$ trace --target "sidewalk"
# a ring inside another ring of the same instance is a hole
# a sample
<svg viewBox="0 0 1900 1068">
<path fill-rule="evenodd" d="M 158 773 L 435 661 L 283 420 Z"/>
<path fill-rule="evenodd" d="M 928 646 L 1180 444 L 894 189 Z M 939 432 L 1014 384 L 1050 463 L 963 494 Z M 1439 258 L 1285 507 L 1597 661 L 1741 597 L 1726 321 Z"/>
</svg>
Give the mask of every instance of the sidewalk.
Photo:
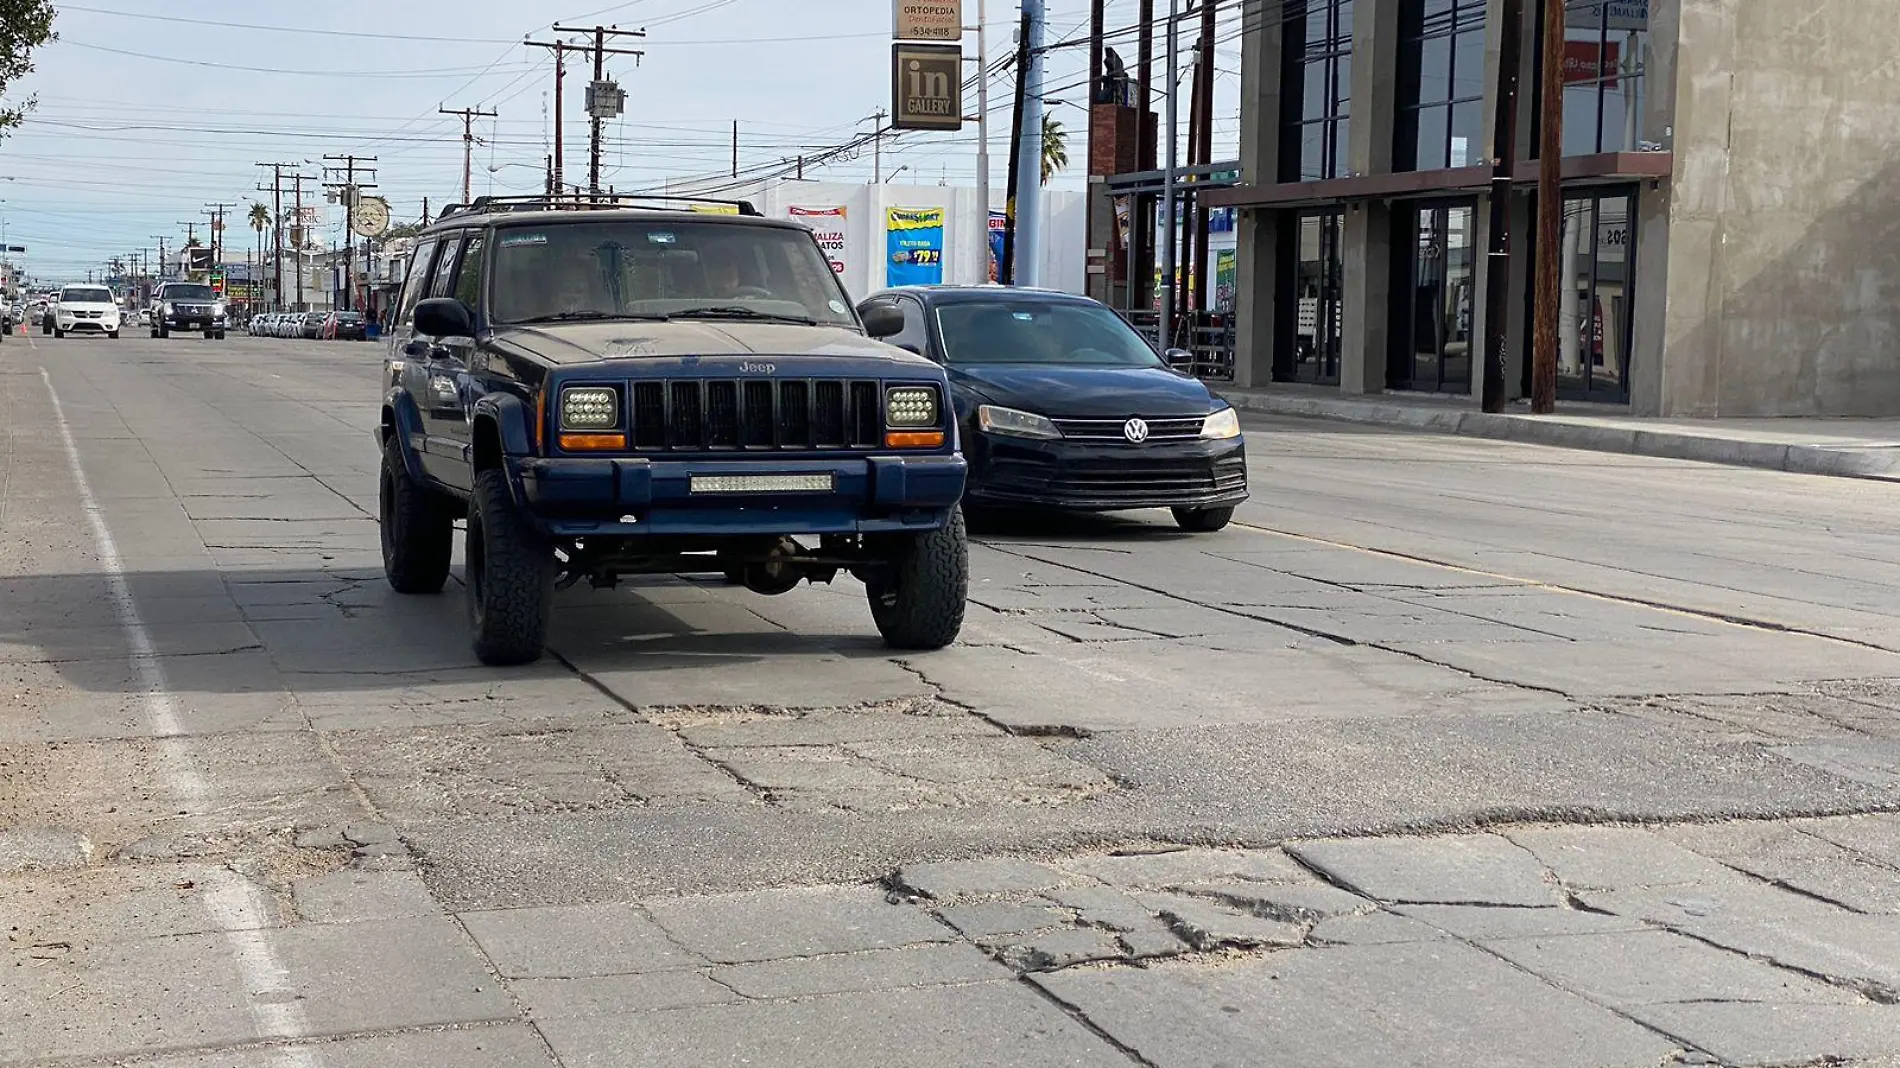
<svg viewBox="0 0 1900 1068">
<path fill-rule="evenodd" d="M 1411 429 L 1584 450 L 1670 458 L 1808 474 L 1900 481 L 1900 419 L 1741 419 L 1673 420 L 1614 414 L 1614 409 L 1593 405 L 1560 405 L 1558 414 L 1534 417 L 1522 403 L 1503 414 L 1483 414 L 1467 398 L 1443 398 L 1420 394 L 1383 394 L 1363 397 L 1343 396 L 1333 390 L 1283 386 L 1265 390 L 1215 386 L 1216 392 L 1240 410 Z"/>
</svg>

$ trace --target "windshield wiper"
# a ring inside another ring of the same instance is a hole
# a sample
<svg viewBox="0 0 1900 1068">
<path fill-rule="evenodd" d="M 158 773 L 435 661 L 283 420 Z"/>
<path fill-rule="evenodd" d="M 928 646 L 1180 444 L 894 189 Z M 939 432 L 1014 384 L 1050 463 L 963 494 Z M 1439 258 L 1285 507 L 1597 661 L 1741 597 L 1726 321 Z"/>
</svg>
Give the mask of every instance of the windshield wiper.
<svg viewBox="0 0 1900 1068">
<path fill-rule="evenodd" d="M 752 319 L 812 326 L 817 325 L 817 320 L 807 316 L 787 315 L 763 312 L 747 307 L 735 305 L 721 305 L 689 309 L 672 313 L 672 318 L 739 319 Z"/>
<path fill-rule="evenodd" d="M 666 321 L 669 316 L 628 313 L 612 313 L 589 309 L 566 311 L 535 316 L 515 320 L 509 325 L 525 325 L 556 322 L 609 320 Z"/>
</svg>

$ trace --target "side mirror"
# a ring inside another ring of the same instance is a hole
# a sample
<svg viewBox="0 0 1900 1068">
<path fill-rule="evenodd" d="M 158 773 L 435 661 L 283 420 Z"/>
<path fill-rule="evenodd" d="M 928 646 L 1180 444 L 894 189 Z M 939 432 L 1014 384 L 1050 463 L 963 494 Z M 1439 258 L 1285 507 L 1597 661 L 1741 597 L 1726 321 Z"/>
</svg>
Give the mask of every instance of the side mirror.
<svg viewBox="0 0 1900 1068">
<path fill-rule="evenodd" d="M 1164 354 L 1164 358 L 1169 367 L 1178 370 L 1186 370 L 1191 369 L 1195 361 L 1195 356 L 1191 351 L 1178 348 L 1170 348 Z"/>
<path fill-rule="evenodd" d="M 429 347 L 427 343 L 419 339 L 413 339 L 406 343 L 403 349 L 404 354 L 411 358 L 421 359 L 428 355 Z"/>
<path fill-rule="evenodd" d="M 881 339 L 901 334 L 905 328 L 905 317 L 901 309 L 889 302 L 874 302 L 865 305 L 860 312 L 867 333 L 870 337 Z"/>
<path fill-rule="evenodd" d="M 430 337 L 472 337 L 475 332 L 474 316 L 470 308 L 459 300 L 452 298 L 432 298 L 421 301 L 416 307 L 414 319 L 416 333 Z"/>
</svg>

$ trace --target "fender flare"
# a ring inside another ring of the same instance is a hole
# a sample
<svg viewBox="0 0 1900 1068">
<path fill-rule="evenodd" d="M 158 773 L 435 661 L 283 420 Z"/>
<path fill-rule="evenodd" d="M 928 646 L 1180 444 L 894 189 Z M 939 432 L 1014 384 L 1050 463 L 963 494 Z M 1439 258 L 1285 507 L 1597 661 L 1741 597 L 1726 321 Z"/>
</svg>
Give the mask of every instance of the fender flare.
<svg viewBox="0 0 1900 1068">
<path fill-rule="evenodd" d="M 427 482 L 413 441 L 414 436 L 422 431 L 422 420 L 412 397 L 405 390 L 393 389 L 386 397 L 384 407 L 392 416 L 396 438 L 409 477 L 419 483 Z M 379 425 L 378 432 L 379 440 L 386 444 L 389 426 Z"/>
<path fill-rule="evenodd" d="M 483 424 L 491 424 L 498 437 L 501 455 L 496 459 L 506 466 L 509 460 L 522 459 L 536 455 L 532 424 L 532 414 L 527 404 L 514 394 L 491 392 L 476 399 L 471 417 L 478 453 L 470 459 L 480 468 L 479 445 Z"/>
</svg>

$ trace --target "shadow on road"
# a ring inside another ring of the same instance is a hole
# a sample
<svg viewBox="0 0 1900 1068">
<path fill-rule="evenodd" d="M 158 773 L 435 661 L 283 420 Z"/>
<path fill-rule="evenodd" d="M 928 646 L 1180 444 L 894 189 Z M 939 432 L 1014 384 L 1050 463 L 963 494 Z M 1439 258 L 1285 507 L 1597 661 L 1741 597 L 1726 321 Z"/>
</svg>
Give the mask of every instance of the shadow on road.
<svg viewBox="0 0 1900 1068">
<path fill-rule="evenodd" d="M 148 642 L 137 647 L 117 612 L 113 585 L 101 574 L 60 574 L 0 579 L 0 671 L 23 674 L 47 664 L 62 683 L 89 692 L 140 693 L 148 687 L 134 663 L 140 654 L 160 659 L 168 685 L 182 691 L 238 693 L 279 688 L 291 676 L 299 690 L 347 690 L 387 686 L 393 677 L 491 674 L 471 653 L 462 589 L 455 581 L 436 596 L 401 596 L 390 590 L 379 571 L 280 570 L 135 572 L 124 576 Z M 559 594 L 549 642 L 558 657 L 588 672 L 660 673 L 678 669 L 733 670 L 788 656 L 869 659 L 888 656 L 852 583 L 842 581 L 837 589 L 803 587 L 785 597 L 811 625 L 797 633 L 772 620 L 767 599 L 711 581 L 658 576 L 605 591 L 578 587 Z"/>
</svg>

